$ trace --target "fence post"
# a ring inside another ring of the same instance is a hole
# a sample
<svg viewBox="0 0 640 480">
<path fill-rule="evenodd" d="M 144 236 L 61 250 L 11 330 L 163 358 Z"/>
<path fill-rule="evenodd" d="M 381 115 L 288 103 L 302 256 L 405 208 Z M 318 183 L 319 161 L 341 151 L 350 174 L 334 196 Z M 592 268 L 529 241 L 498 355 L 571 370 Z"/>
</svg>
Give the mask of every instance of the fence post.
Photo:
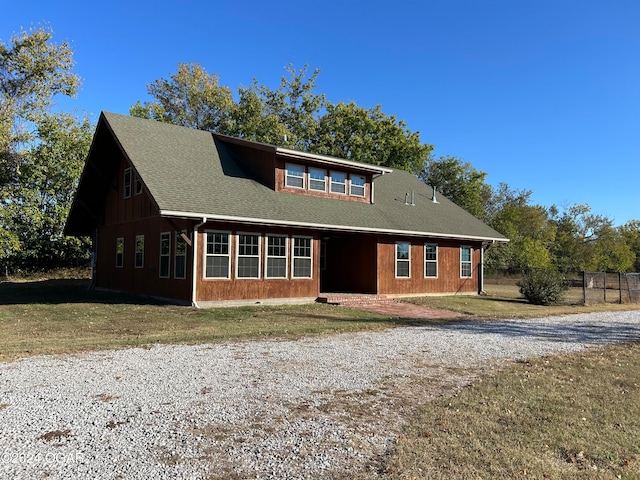
<svg viewBox="0 0 640 480">
<path fill-rule="evenodd" d="M 607 272 L 605 271 L 603 275 L 604 276 L 603 280 L 604 298 L 604 302 L 606 305 L 607 299 L 607 286 L 606 282 L 607 278 Z"/>
<path fill-rule="evenodd" d="M 618 272 L 619 291 L 619 304 L 622 304 L 622 272 Z"/>
<path fill-rule="evenodd" d="M 582 272 L 583 299 L 583 304 L 586 304 L 586 278 L 585 271 Z"/>
</svg>

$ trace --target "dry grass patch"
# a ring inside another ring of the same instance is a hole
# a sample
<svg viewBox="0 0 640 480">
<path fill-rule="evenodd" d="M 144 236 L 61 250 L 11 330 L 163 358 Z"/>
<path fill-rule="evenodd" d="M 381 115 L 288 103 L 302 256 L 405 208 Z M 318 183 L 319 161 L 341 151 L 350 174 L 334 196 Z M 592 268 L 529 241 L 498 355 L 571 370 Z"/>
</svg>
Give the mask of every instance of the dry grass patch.
<svg viewBox="0 0 640 480">
<path fill-rule="evenodd" d="M 465 388 L 453 397 L 444 397 L 426 405 L 400 438 L 396 450 L 386 463 L 386 469 L 392 478 L 467 479 L 481 478 L 592 479 L 640 478 L 640 344 L 635 343 L 588 350 L 578 353 L 520 362 Z"/>
</svg>

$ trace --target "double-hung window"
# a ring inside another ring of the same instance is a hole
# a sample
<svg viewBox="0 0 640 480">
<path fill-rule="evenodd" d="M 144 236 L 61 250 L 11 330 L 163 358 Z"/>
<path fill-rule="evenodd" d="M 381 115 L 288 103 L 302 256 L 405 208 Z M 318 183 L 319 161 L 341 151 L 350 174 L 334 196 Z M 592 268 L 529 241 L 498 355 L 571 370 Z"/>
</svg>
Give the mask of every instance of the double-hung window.
<svg viewBox="0 0 640 480">
<path fill-rule="evenodd" d="M 293 259 L 292 278 L 312 278 L 312 238 L 306 237 L 293 237 Z"/>
<path fill-rule="evenodd" d="M 365 195 L 365 177 L 361 175 L 350 174 L 350 195 L 364 197 Z"/>
<path fill-rule="evenodd" d="M 322 169 L 313 168 L 309 168 L 309 189 L 312 190 L 324 192 L 326 191 L 326 170 Z"/>
<path fill-rule="evenodd" d="M 305 167 L 300 165 L 290 164 L 286 164 L 285 181 L 285 186 L 290 187 L 299 188 L 303 189 L 305 186 L 304 178 L 305 176 Z"/>
<path fill-rule="evenodd" d="M 137 235 L 135 243 L 135 268 L 144 268 L 144 235 Z"/>
<path fill-rule="evenodd" d="M 396 278 L 410 278 L 410 244 L 405 242 L 397 242 L 396 245 Z"/>
<path fill-rule="evenodd" d="M 331 171 L 330 176 L 330 189 L 331 193 L 346 194 L 346 173 Z"/>
<path fill-rule="evenodd" d="M 288 264 L 288 238 L 285 236 L 267 235 L 266 264 L 265 274 L 266 278 L 287 278 Z"/>
<path fill-rule="evenodd" d="M 256 234 L 249 234 L 241 233 L 237 235 L 237 247 L 236 278 L 259 278 L 260 254 L 260 235 Z"/>
<path fill-rule="evenodd" d="M 168 232 L 164 232 L 160 234 L 160 254 L 159 277 L 164 278 L 170 278 L 170 264 L 171 242 L 171 234 Z"/>
<path fill-rule="evenodd" d="M 123 186 L 123 197 L 128 199 L 131 195 L 132 183 L 132 169 L 127 167 L 124 171 Z"/>
<path fill-rule="evenodd" d="M 180 233 L 176 234 L 175 246 L 174 269 L 174 277 L 177 279 L 186 279 L 186 260 L 187 244 L 185 240 Z"/>
<path fill-rule="evenodd" d="M 468 246 L 461 246 L 461 277 L 468 278 L 472 277 L 472 248 Z"/>
<path fill-rule="evenodd" d="M 142 193 L 142 183 L 140 178 L 137 173 L 135 173 L 134 178 L 134 195 L 138 195 Z"/>
<path fill-rule="evenodd" d="M 116 268 L 122 268 L 124 264 L 124 238 L 121 237 L 116 239 Z"/>
<path fill-rule="evenodd" d="M 206 248 L 205 271 L 205 278 L 230 278 L 230 234 L 226 232 L 206 232 Z"/>
<path fill-rule="evenodd" d="M 438 246 L 435 244 L 425 244 L 425 277 L 438 277 Z"/>
</svg>

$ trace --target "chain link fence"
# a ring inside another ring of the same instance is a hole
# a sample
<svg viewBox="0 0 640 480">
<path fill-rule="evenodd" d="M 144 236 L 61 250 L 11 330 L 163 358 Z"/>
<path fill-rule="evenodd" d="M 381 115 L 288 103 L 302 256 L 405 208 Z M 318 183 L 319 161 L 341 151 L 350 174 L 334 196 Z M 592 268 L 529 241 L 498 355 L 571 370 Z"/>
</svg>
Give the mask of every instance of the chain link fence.
<svg viewBox="0 0 640 480">
<path fill-rule="evenodd" d="M 582 273 L 582 299 L 584 304 L 603 303 L 640 303 L 640 273 L 622 273 L 588 272 L 586 271 Z"/>
</svg>

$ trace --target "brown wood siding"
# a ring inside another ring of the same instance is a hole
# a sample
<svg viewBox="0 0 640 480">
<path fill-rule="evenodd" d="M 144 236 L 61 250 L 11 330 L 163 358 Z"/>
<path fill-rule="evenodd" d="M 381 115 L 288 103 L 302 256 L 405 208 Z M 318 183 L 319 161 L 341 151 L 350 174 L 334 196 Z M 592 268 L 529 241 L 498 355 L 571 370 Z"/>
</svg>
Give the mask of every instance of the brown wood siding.
<svg viewBox="0 0 640 480">
<path fill-rule="evenodd" d="M 479 274 L 478 270 L 481 256 L 481 243 L 468 241 L 457 241 L 430 239 L 422 240 L 402 238 L 380 238 L 378 245 L 378 262 L 379 268 L 378 293 L 383 294 L 407 295 L 420 294 L 445 293 L 449 294 L 458 293 L 477 293 L 479 288 Z M 411 244 L 411 255 L 410 278 L 395 278 L 395 269 L 396 241 L 407 242 Z M 425 266 L 424 247 L 425 243 L 438 244 L 438 278 L 425 278 Z M 462 278 L 460 272 L 460 246 L 472 246 L 472 278 Z"/>
<path fill-rule="evenodd" d="M 275 155 L 271 152 L 257 149 L 237 144 L 234 144 L 230 149 L 234 161 L 243 168 L 246 172 L 271 189 L 275 189 Z"/>
<path fill-rule="evenodd" d="M 289 298 L 307 298 L 319 296 L 320 272 L 319 258 L 320 248 L 320 241 L 318 235 L 305 230 L 287 229 L 253 226 L 241 226 L 225 223 L 211 223 L 200 227 L 198 237 L 197 282 L 197 301 L 250 300 Z M 204 265 L 207 231 L 230 232 L 230 250 L 231 270 L 229 279 L 212 279 L 204 277 Z M 257 234 L 261 236 L 260 248 L 260 279 L 236 278 L 236 250 L 237 242 L 236 237 L 237 233 Z M 265 278 L 266 234 L 281 235 L 289 237 L 287 279 L 273 279 Z M 292 246 L 291 236 L 312 237 L 312 278 L 308 279 L 300 278 L 291 278 Z"/>
<path fill-rule="evenodd" d="M 104 219 L 105 225 L 116 225 L 148 218 L 157 215 L 157 208 L 143 185 L 141 194 L 134 195 L 134 183 L 135 173 L 132 168 L 132 189 L 130 197 L 124 198 L 123 187 L 123 179 L 125 169 L 130 167 L 127 161 L 122 159 L 112 184 L 117 185 L 117 190 L 109 189 L 106 197 Z"/>
</svg>

